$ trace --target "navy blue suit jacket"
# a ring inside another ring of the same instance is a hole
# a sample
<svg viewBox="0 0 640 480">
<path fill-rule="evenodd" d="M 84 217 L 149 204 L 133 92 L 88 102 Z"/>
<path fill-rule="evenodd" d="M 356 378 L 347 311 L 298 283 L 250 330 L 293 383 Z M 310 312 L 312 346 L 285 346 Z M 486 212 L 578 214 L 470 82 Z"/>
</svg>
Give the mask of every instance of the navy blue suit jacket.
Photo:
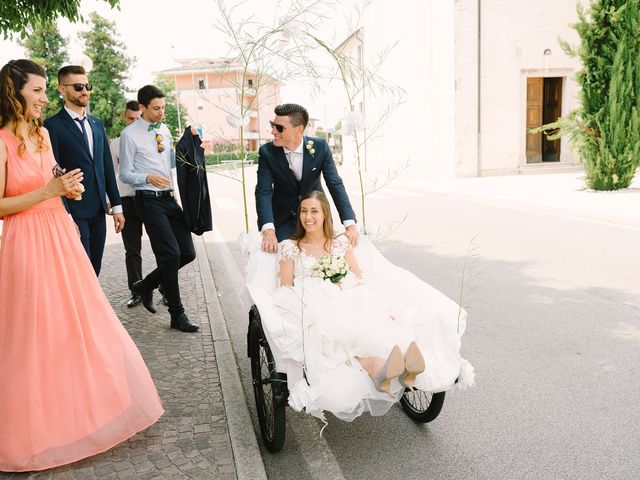
<svg viewBox="0 0 640 480">
<path fill-rule="evenodd" d="M 59 165 L 69 171 L 79 167 L 84 174 L 83 185 L 85 190 L 80 201 L 66 201 L 67 207 L 73 218 L 90 218 L 96 216 L 101 209 L 108 214 L 106 196 L 112 206 L 120 205 L 121 201 L 116 181 L 107 135 L 101 120 L 91 115 L 87 115 L 92 131 L 93 139 L 93 159 L 78 124 L 70 116 L 63 107 L 60 112 L 44 121 L 44 125 L 49 132 L 54 156 Z"/>
<path fill-rule="evenodd" d="M 322 173 L 327 187 L 335 204 L 342 222 L 350 219 L 355 221 L 356 217 L 351 205 L 342 180 L 338 173 L 328 144 L 323 139 L 303 137 L 303 168 L 301 180 L 298 182 L 288 164 L 283 147 L 276 147 L 271 141 L 260 148 L 255 193 L 259 230 L 265 223 L 274 223 L 276 230 L 276 234 L 279 241 L 289 237 L 295 229 L 299 204 L 302 196 L 313 190 L 322 190 L 320 175 Z M 306 147 L 307 141 L 312 141 L 315 152 L 312 156 Z"/>
</svg>

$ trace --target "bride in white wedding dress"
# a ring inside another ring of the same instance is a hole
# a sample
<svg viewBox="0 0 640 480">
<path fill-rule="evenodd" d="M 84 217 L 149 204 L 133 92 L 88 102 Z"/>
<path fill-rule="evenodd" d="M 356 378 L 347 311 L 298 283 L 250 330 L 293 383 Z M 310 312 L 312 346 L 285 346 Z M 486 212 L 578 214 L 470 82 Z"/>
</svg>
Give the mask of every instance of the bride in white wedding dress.
<svg viewBox="0 0 640 480">
<path fill-rule="evenodd" d="M 455 381 L 463 388 L 473 384 L 473 367 L 459 356 L 460 338 L 465 328 L 466 313 L 454 302 L 410 273 L 389 263 L 364 237 L 354 250 L 344 235 L 335 236 L 328 201 L 323 192 L 313 191 L 303 197 L 300 206 L 297 230 L 291 239 L 281 242 L 277 258 L 277 286 L 258 274 L 261 269 L 249 262 L 247 287 L 260 312 L 265 333 L 275 357 L 278 370 L 288 374 L 289 404 L 294 408 L 324 419 L 323 411 L 328 411 L 349 422 L 366 411 L 381 416 L 399 399 L 407 387 L 436 393 L 451 388 Z M 257 255 L 257 263 L 270 261 L 266 255 Z M 339 275 L 340 267 L 346 267 L 346 275 Z"/>
</svg>

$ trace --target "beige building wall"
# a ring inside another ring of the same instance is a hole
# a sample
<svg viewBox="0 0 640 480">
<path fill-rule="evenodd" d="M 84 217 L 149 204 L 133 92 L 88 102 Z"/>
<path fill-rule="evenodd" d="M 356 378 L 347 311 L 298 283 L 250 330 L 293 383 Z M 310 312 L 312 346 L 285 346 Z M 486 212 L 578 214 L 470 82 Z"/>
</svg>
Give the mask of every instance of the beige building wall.
<svg viewBox="0 0 640 480">
<path fill-rule="evenodd" d="M 218 145 L 237 143 L 240 137 L 240 129 L 230 124 L 228 118 L 231 114 L 239 115 L 241 99 L 242 72 L 232 66 L 224 71 L 220 66 L 221 59 L 185 59 L 178 61 L 182 66 L 160 72 L 165 76 L 175 80 L 181 104 L 186 108 L 187 123 L 202 129 L 204 146 L 209 150 Z M 275 106 L 279 101 L 279 84 L 268 78 L 263 80 L 263 85 L 258 84 L 260 79 L 253 71 L 246 76 L 244 102 L 249 122 L 245 127 L 243 136 L 250 149 L 256 149 L 270 139 L 269 121 L 272 117 Z"/>
<path fill-rule="evenodd" d="M 560 167 L 576 165 L 580 160 L 569 148 L 567 139 L 562 139 L 560 162 L 530 165 L 525 156 L 527 77 L 562 77 L 562 114 L 576 107 L 576 85 L 573 78 L 580 64 L 563 53 L 558 43 L 558 37 L 577 44 L 577 35 L 569 25 L 577 20 L 575 2 L 507 0 L 427 0 L 410 2 L 405 8 L 390 9 L 385 2 L 374 2 L 367 8 L 363 23 L 363 52 L 365 64 L 372 66 L 379 54 L 394 44 L 380 72 L 389 83 L 404 89 L 404 103 L 398 106 L 378 134 L 367 146 L 368 168 L 381 171 L 410 160 L 410 171 L 430 177 L 460 177 L 523 173 L 536 169 L 556 170 Z M 367 118 L 376 120 L 383 109 L 383 99 L 368 94 L 365 98 Z M 345 147 L 345 157 L 352 153 Z"/>
<path fill-rule="evenodd" d="M 482 1 L 481 17 L 480 110 L 480 175 L 508 174 L 526 171 L 527 161 L 525 153 L 526 125 L 527 77 L 563 77 L 562 106 L 562 115 L 577 107 L 576 92 L 578 87 L 573 78 L 579 67 L 578 61 L 565 55 L 558 43 L 558 37 L 574 44 L 578 43 L 577 33 L 568 26 L 577 21 L 576 6 L 574 2 L 559 2 L 552 0 L 541 0 L 534 2 L 507 0 Z M 568 139 L 564 138 L 561 143 L 560 164 L 579 164 L 579 157 L 569 149 Z M 557 164 L 550 163 L 542 167 L 558 168 Z"/>
</svg>

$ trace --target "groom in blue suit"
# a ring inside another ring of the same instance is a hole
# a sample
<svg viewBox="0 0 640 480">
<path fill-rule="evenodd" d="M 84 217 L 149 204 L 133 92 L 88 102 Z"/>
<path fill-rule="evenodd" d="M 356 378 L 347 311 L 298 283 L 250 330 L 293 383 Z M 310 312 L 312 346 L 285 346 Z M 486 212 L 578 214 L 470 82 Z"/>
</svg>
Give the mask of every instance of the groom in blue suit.
<svg viewBox="0 0 640 480">
<path fill-rule="evenodd" d="M 82 243 L 90 259 L 97 276 L 100 271 L 106 236 L 106 223 L 105 214 L 109 214 L 109 205 L 112 210 L 116 234 L 124 228 L 124 218 L 113 166 L 107 135 L 100 119 L 87 114 L 86 109 L 92 87 L 82 66 L 68 65 L 58 71 L 59 91 L 65 100 L 65 105 L 57 114 L 47 119 L 44 124 L 50 135 L 53 153 L 58 164 L 68 171 L 79 167 L 84 175 L 83 185 L 85 189 L 81 200 L 66 200 L 67 208 L 78 227 Z"/>
<path fill-rule="evenodd" d="M 276 107 L 274 121 L 270 122 L 274 139 L 260 148 L 255 192 L 258 226 L 262 234 L 262 251 L 276 253 L 278 246 L 278 242 L 290 237 L 294 232 L 297 221 L 299 203 L 303 195 L 313 190 L 322 190 L 320 175 L 322 173 L 327 187 L 339 213 L 340 218 L 346 229 L 346 234 L 352 245 L 356 245 L 359 237 L 355 214 L 352 208 L 342 180 L 338 173 L 328 144 L 322 139 L 302 136 L 310 118 L 305 108 L 296 104 L 284 104 Z"/>
</svg>

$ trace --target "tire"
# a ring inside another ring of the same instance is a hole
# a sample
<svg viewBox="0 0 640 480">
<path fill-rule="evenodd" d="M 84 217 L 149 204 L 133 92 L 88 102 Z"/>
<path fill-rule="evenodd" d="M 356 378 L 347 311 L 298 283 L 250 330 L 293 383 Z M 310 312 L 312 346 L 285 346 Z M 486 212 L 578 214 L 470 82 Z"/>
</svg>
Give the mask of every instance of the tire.
<svg viewBox="0 0 640 480">
<path fill-rule="evenodd" d="M 400 402 L 406 414 L 415 421 L 422 423 L 428 423 L 434 420 L 439 414 L 442 408 L 444 401 L 446 392 L 430 393 L 418 390 L 412 391 L 406 389 L 400 400 Z"/>
<path fill-rule="evenodd" d="M 274 453 L 280 451 L 284 445 L 286 424 L 285 409 L 288 393 L 286 379 L 286 375 L 275 371 L 275 362 L 271 350 L 263 332 L 258 312 L 252 306 L 248 335 L 248 351 L 251 363 L 252 381 L 258 418 L 263 441 L 267 450 Z"/>
</svg>

